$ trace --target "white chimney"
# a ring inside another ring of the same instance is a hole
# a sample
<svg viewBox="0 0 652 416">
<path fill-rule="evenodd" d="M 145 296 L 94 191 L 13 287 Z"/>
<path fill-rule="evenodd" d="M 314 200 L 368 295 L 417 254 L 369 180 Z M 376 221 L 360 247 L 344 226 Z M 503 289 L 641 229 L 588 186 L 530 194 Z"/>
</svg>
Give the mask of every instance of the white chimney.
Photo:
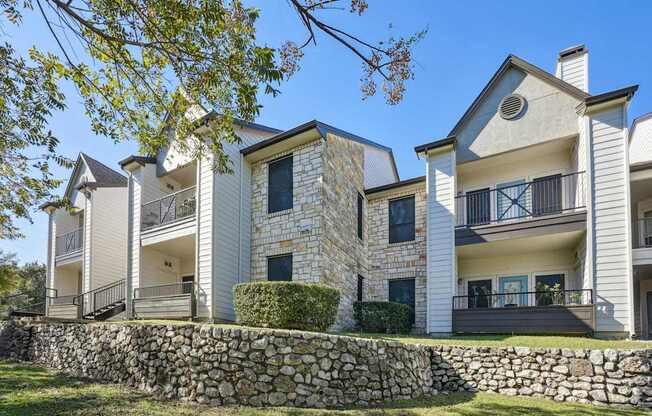
<svg viewBox="0 0 652 416">
<path fill-rule="evenodd" d="M 566 82 L 588 93 L 589 87 L 588 64 L 588 49 L 582 44 L 565 49 L 560 52 L 558 57 L 556 71 L 556 76 Z"/>
</svg>

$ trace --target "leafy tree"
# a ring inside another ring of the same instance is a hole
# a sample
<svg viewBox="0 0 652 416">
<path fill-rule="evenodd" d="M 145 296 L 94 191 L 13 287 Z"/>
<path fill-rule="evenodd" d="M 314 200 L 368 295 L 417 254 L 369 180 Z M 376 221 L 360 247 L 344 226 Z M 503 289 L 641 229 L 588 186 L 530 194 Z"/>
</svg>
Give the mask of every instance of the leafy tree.
<svg viewBox="0 0 652 416">
<path fill-rule="evenodd" d="M 425 34 L 424 30 L 408 37 L 391 37 L 386 41 L 373 44 L 321 19 L 325 10 L 346 10 L 361 17 L 369 7 L 365 0 L 288 0 L 289 10 L 295 12 L 307 31 L 307 38 L 300 45 L 290 39 L 277 49 L 262 44 L 256 37 L 255 24 L 260 15 L 259 9 L 244 6 L 240 0 L 0 0 L 6 21 L 21 26 L 24 13 L 35 13 L 41 17 L 44 33 L 51 35 L 57 46 L 56 50 L 43 50 L 37 46 L 30 48 L 28 61 L 19 56 L 8 42 L 0 48 L 0 130 L 3 134 L 0 153 L 0 238 L 17 238 L 20 234 L 14 218 L 31 219 L 29 209 L 43 200 L 61 183 L 50 174 L 50 163 L 68 166 L 72 163 L 57 152 L 58 139 L 46 127 L 52 112 L 66 109 L 66 98 L 60 88 L 63 82 L 73 83 L 82 101 L 93 132 L 117 142 L 135 138 L 143 153 L 151 154 L 167 144 L 168 135 L 160 133 L 168 126 L 182 139 L 182 150 L 196 157 L 211 151 L 216 157 L 215 170 L 222 172 L 230 171 L 229 161 L 222 150 L 224 143 L 240 141 L 233 131 L 233 118 L 252 121 L 259 112 L 258 93 L 277 95 L 280 83 L 297 71 L 306 46 L 316 45 L 319 36 L 331 38 L 360 58 L 363 66 L 361 90 L 363 97 L 375 96 L 379 82 L 387 103 L 396 104 L 403 98 L 406 81 L 413 77 L 411 49 Z M 185 140 L 197 127 L 195 118 L 187 117 L 195 104 L 214 109 L 219 116 L 211 124 L 208 139 L 190 147 Z"/>
<path fill-rule="evenodd" d="M 15 253 L 6 253 L 0 250 L 0 297 L 6 296 L 13 292 L 19 285 L 21 279 Z"/>
</svg>

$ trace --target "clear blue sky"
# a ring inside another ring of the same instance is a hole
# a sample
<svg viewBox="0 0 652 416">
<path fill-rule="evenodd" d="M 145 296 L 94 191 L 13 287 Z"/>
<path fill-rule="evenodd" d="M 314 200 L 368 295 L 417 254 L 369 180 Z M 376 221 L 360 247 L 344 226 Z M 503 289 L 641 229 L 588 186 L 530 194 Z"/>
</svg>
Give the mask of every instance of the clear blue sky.
<svg viewBox="0 0 652 416">
<path fill-rule="evenodd" d="M 652 110 L 652 54 L 649 49 L 652 36 L 652 2 L 568 1 L 525 2 L 521 1 L 484 2 L 371 1 L 368 11 L 362 18 L 338 11 L 324 11 L 324 19 L 369 40 L 385 40 L 390 22 L 396 34 L 406 33 L 429 27 L 428 35 L 415 50 L 416 79 L 409 83 L 404 101 L 396 106 L 387 106 L 381 96 L 362 101 L 359 90 L 360 62 L 347 51 L 329 39 L 321 37 L 317 47 L 307 49 L 299 73 L 281 87 L 282 96 L 262 98 L 263 110 L 258 122 L 283 129 L 290 128 L 311 119 L 317 119 L 392 147 L 396 157 L 400 175 L 403 179 L 424 174 L 424 164 L 416 158 L 412 147 L 445 136 L 508 54 L 513 53 L 553 73 L 557 51 L 584 42 L 590 50 L 590 92 L 594 94 L 637 83 L 640 88 L 630 108 L 630 119 Z M 50 127 L 63 140 L 61 151 L 72 158 L 81 150 L 117 169 L 117 161 L 137 150 L 135 143 L 112 144 L 107 138 L 92 136 L 78 98 L 69 90 L 67 110 L 54 118 Z M 262 10 L 258 31 L 258 40 L 271 46 L 279 46 L 285 39 L 302 40 L 306 33 L 285 0 L 254 1 Z M 35 213 L 34 224 L 22 224 L 27 239 L 16 241 L 0 241 L 0 249 L 17 253 L 21 261 L 46 261 L 47 218 L 44 213 Z M 29 15 L 19 31 L 6 24 L 10 40 L 21 52 L 37 43 L 40 48 L 54 46 L 37 16 Z M 68 178 L 69 172 L 58 171 L 59 176 Z"/>
</svg>

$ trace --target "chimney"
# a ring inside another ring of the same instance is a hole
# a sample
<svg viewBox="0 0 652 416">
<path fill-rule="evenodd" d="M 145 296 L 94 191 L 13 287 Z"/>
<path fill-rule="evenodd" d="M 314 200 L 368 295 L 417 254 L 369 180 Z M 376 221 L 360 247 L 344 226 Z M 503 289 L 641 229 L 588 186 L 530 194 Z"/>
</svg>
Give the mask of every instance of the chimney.
<svg viewBox="0 0 652 416">
<path fill-rule="evenodd" d="M 556 76 L 562 80 L 588 93 L 589 84 L 588 69 L 588 49 L 582 44 L 565 49 L 560 52 L 558 57 L 556 71 Z"/>
</svg>

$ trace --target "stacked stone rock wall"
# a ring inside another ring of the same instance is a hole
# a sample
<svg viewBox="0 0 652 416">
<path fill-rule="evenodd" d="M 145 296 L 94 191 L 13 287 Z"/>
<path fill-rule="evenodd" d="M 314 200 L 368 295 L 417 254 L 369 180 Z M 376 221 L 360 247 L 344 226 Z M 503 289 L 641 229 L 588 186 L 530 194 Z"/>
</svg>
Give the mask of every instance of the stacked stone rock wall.
<svg viewBox="0 0 652 416">
<path fill-rule="evenodd" d="M 543 397 L 558 401 L 652 408 L 652 350 L 591 350 L 426 346 L 293 331 L 235 328 L 206 325 L 183 325 L 175 326 L 113 323 L 95 324 L 35 323 L 20 321 L 0 323 L 0 356 L 29 360 L 73 375 L 126 384 L 165 398 L 216 405 L 234 404 L 315 407 L 372 406 L 395 400 L 422 398 L 443 392 L 490 391 L 511 396 Z"/>
<path fill-rule="evenodd" d="M 365 290 L 365 300 L 384 301 L 388 300 L 389 291 L 388 286 L 391 279 L 415 278 L 415 329 L 419 332 L 425 331 L 427 302 L 426 297 L 426 198 L 425 181 L 414 185 L 397 188 L 387 192 L 368 195 L 368 258 L 369 270 Z M 415 196 L 415 241 L 389 244 L 389 200 L 409 196 Z"/>
</svg>

